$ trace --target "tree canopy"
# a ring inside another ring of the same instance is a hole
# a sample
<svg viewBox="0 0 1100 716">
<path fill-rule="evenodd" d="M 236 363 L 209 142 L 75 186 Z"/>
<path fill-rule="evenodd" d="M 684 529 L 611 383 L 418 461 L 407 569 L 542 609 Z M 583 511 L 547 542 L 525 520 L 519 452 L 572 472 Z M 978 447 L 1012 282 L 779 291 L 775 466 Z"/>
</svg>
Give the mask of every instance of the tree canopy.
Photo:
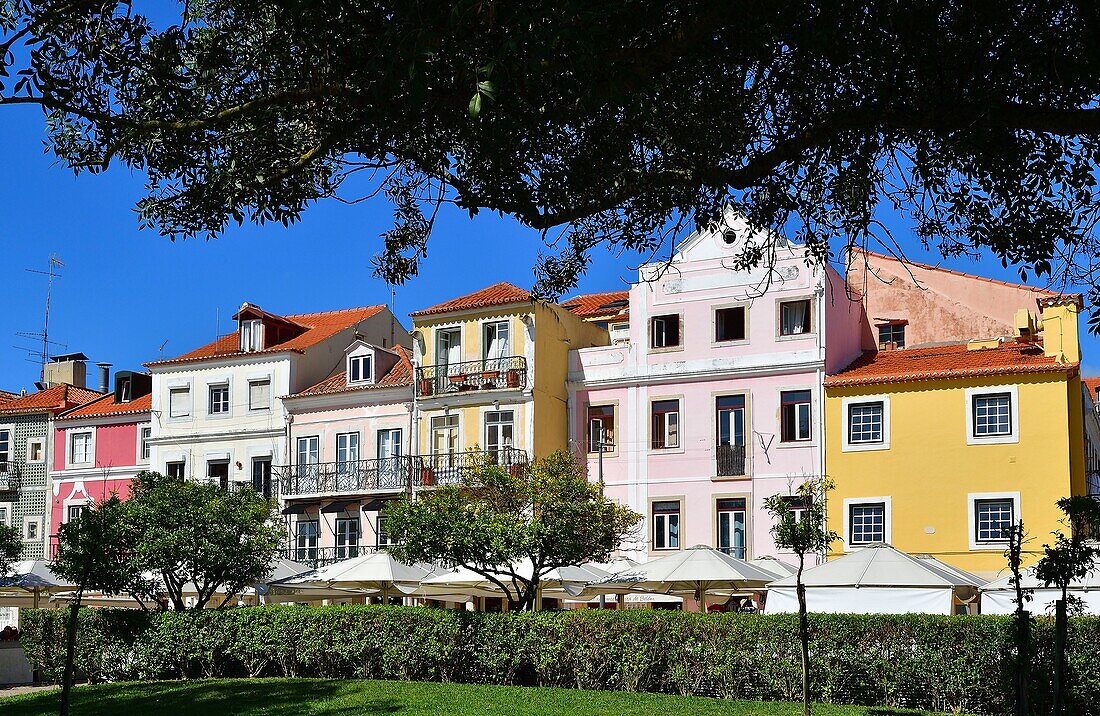
<svg viewBox="0 0 1100 716">
<path fill-rule="evenodd" d="M 486 463 L 473 470 L 464 484 L 443 486 L 419 493 L 415 501 L 403 500 L 392 503 L 386 510 L 388 531 L 397 544 L 388 550 L 403 562 L 442 562 L 466 568 L 484 577 L 506 594 L 513 608 L 529 608 L 536 603 L 540 581 L 552 570 L 591 561 L 606 561 L 641 516 L 602 495 L 598 485 L 589 483 L 573 456 L 561 451 L 535 460 L 529 469 L 513 469 Z"/>
<path fill-rule="evenodd" d="M 9 570 L 12 564 L 20 557 L 23 547 L 20 531 L 17 527 L 0 523 L 0 577 L 3 577 Z"/>
<path fill-rule="evenodd" d="M 141 222 L 172 238 L 216 236 L 232 222 L 294 222 L 312 202 L 330 197 L 352 202 L 382 192 L 393 202 L 395 221 L 376 260 L 379 275 L 399 283 L 416 274 L 440 204 L 505 213 L 546 234 L 550 248 L 540 263 L 536 292 L 550 296 L 572 287 L 598 245 L 652 252 L 680 230 L 713 225 L 727 206 L 744 214 L 753 230 L 775 229 L 807 245 L 810 261 L 826 261 L 831 244 L 878 242 L 896 250 L 880 212 L 900 212 L 920 241 L 948 255 L 987 250 L 1022 272 L 1091 287 L 1100 247 L 1093 231 L 1098 217 L 1094 168 L 1100 151 L 1100 6 L 1078 2 L 978 3 L 950 0 L 812 2 L 588 0 L 333 0 L 305 3 L 229 0 L 181 3 L 175 16 L 148 19 L 157 3 L 0 0 L 0 104 L 38 104 L 46 111 L 50 148 L 76 171 L 99 171 L 117 162 L 148 174 L 147 194 L 138 205 Z M 734 268 L 768 262 L 775 247 L 760 240 L 747 242 Z"/>
</svg>

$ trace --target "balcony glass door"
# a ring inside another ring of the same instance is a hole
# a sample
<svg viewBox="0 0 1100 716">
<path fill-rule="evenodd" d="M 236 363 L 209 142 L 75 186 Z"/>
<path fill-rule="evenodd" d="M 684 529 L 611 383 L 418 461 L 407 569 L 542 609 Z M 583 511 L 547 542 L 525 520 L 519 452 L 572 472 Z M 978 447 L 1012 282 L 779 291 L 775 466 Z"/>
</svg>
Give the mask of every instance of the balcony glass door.
<svg viewBox="0 0 1100 716">
<path fill-rule="evenodd" d="M 11 430 L 0 430 L 0 472 L 6 472 L 9 468 L 9 462 L 11 458 Z"/>
<path fill-rule="evenodd" d="M 316 562 L 318 554 L 319 522 L 314 520 L 299 520 L 296 525 L 296 561 L 310 565 Z"/>
<path fill-rule="evenodd" d="M 746 559 L 746 501 L 743 497 L 717 500 L 717 549 L 738 559 Z"/>
<path fill-rule="evenodd" d="M 360 489 L 358 482 L 358 471 L 360 456 L 359 450 L 360 436 L 358 432 L 337 434 L 337 441 L 336 490 L 342 492 Z"/>
<path fill-rule="evenodd" d="M 297 452 L 298 492 L 303 493 L 313 493 L 320 492 L 319 447 L 319 438 L 315 436 L 297 438 Z"/>
<path fill-rule="evenodd" d="M 451 373 L 450 366 L 455 366 L 462 362 L 461 330 L 457 328 L 437 330 L 436 362 L 437 366 L 437 391 L 447 390 L 451 383 L 449 379 Z"/>
<path fill-rule="evenodd" d="M 716 399 L 716 421 L 717 425 L 716 446 L 717 476 L 739 476 L 745 474 L 745 395 L 735 395 L 733 396 L 721 396 Z"/>
<path fill-rule="evenodd" d="M 435 470 L 435 478 L 439 483 L 458 481 L 458 473 L 461 457 L 459 453 L 459 417 L 456 413 L 451 415 L 437 416 L 431 418 L 432 435 L 432 463 Z"/>
<path fill-rule="evenodd" d="M 356 518 L 338 518 L 335 522 L 336 552 L 336 559 L 343 559 L 359 557 L 360 531 L 360 520 Z"/>
<path fill-rule="evenodd" d="M 489 371 L 501 371 L 507 368 L 504 359 L 511 355 L 510 340 L 510 330 L 508 321 L 501 321 L 483 324 L 483 352 L 484 370 Z"/>
<path fill-rule="evenodd" d="M 402 429 L 384 429 L 378 431 L 377 442 L 377 455 L 378 489 L 401 489 L 405 487 L 404 482 L 401 478 Z"/>
<path fill-rule="evenodd" d="M 514 418 L 514 411 L 495 411 L 485 413 L 485 445 L 490 459 L 497 464 L 509 464 L 509 452 L 513 446 Z"/>
</svg>

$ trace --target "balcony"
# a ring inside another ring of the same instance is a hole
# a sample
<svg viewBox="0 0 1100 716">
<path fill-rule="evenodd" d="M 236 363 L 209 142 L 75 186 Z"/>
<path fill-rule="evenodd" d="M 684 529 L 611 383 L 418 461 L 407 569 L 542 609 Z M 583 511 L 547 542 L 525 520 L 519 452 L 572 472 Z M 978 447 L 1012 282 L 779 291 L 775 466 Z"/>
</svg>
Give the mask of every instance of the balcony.
<svg viewBox="0 0 1100 716">
<path fill-rule="evenodd" d="M 281 496 L 288 497 L 300 495 L 403 491 L 409 489 L 420 476 L 418 459 L 408 456 L 398 456 L 386 458 L 367 460 L 321 463 L 309 465 L 290 465 L 273 467 L 273 475 Z"/>
<path fill-rule="evenodd" d="M 479 467 L 485 464 L 505 466 L 511 471 L 527 470 L 529 462 L 526 451 L 510 448 L 496 451 L 472 451 L 434 454 L 420 456 L 421 466 L 418 485 L 425 487 L 460 484 L 467 480 Z"/>
<path fill-rule="evenodd" d="M 716 446 L 716 464 L 718 477 L 737 477 L 746 475 L 746 448 L 740 445 L 723 444 Z"/>
<path fill-rule="evenodd" d="M 511 356 L 502 358 L 439 364 L 417 368 L 416 395 L 421 398 L 434 396 L 500 390 L 521 390 L 527 386 L 527 364 L 524 356 Z"/>
<path fill-rule="evenodd" d="M 299 547 L 284 547 L 280 556 L 288 560 L 299 563 L 312 569 L 317 569 L 341 561 L 371 554 L 384 549 L 378 546 L 356 545 L 336 547 L 311 547 L 307 546 Z"/>
<path fill-rule="evenodd" d="M 20 484 L 20 472 L 18 466 L 13 463 L 0 463 L 0 494 L 16 492 L 19 488 Z"/>
</svg>

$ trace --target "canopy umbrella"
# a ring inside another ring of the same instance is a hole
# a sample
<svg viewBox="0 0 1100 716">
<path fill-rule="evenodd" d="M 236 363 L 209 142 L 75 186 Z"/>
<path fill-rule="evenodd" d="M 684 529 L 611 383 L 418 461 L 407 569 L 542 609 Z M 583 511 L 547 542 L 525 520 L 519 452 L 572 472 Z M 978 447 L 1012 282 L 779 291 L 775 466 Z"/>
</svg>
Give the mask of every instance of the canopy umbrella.
<svg viewBox="0 0 1100 716">
<path fill-rule="evenodd" d="M 429 570 L 417 565 L 408 565 L 396 560 L 386 552 L 378 552 L 347 560 L 339 561 L 316 570 L 270 583 L 269 591 L 276 594 L 305 593 L 317 594 L 319 590 L 353 590 L 361 594 L 366 590 L 381 592 L 385 603 L 394 589 L 408 594 L 417 588 L 422 580 L 430 574 Z"/>
<path fill-rule="evenodd" d="M 0 576 L 0 605 L 20 605 L 30 601 L 30 606 L 39 607 L 40 597 L 58 592 L 72 590 L 75 586 L 55 575 L 45 560 L 28 560 L 14 563 L 5 575 Z"/>
<path fill-rule="evenodd" d="M 1015 590 L 1010 582 L 1012 574 L 1008 574 L 986 584 L 981 589 L 981 610 L 983 614 L 1009 614 L 1015 611 Z M 1100 559 L 1085 576 L 1070 583 L 1067 594 L 1080 600 L 1087 614 L 1100 614 Z M 1021 573 L 1021 586 L 1032 591 L 1033 604 L 1049 611 L 1053 602 L 1061 598 L 1061 590 L 1054 586 L 1048 586 L 1035 576 L 1035 566 L 1030 566 Z"/>
<path fill-rule="evenodd" d="M 427 597 L 452 596 L 500 597 L 504 594 L 498 585 L 483 575 L 464 567 L 459 567 L 450 570 L 438 572 L 423 580 L 414 594 Z M 545 573 L 540 580 L 540 592 L 559 599 L 575 597 L 582 593 L 589 583 L 605 579 L 610 573 L 593 564 L 559 566 Z M 530 560 L 523 560 L 511 566 L 516 573 L 526 576 L 534 573 Z M 508 586 L 512 581 L 505 575 L 500 575 L 499 580 Z M 513 598 L 519 595 L 509 594 Z"/>
<path fill-rule="evenodd" d="M 749 563 L 762 569 L 776 574 L 777 578 L 783 578 L 797 573 L 797 567 L 796 567 L 771 556 L 765 556 L 749 560 Z"/>
<path fill-rule="evenodd" d="M 618 572 L 597 583 L 594 587 L 608 591 L 621 591 L 625 589 L 639 589 L 666 594 L 694 594 L 699 603 L 700 611 L 706 611 L 706 596 L 708 591 L 724 591 L 729 590 L 744 591 L 761 589 L 776 578 L 774 574 L 761 568 L 704 545 L 697 546 Z"/>
</svg>

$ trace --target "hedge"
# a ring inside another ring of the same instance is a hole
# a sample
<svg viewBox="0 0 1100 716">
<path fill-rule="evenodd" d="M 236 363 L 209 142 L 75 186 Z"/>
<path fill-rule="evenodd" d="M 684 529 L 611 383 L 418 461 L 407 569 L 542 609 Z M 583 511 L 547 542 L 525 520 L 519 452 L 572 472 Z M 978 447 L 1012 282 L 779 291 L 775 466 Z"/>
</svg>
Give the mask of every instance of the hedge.
<svg viewBox="0 0 1100 716">
<path fill-rule="evenodd" d="M 618 612 L 593 610 L 498 614 L 402 607 L 352 605 L 325 607 L 274 606 L 163 614 L 128 610 L 86 609 L 81 613 L 77 668 L 91 681 L 263 676 L 421 680 L 656 692 L 747 699 L 797 699 L 801 698 L 795 615 L 716 615 L 648 610 Z M 813 698 L 825 702 L 995 714 L 1011 712 L 1014 667 L 1011 618 L 991 616 L 869 615 L 812 615 Z M 1100 715 L 1100 618 L 1082 617 L 1070 619 L 1070 713 Z M 65 610 L 26 610 L 22 644 L 45 681 L 58 681 L 63 662 Z M 1042 617 L 1036 621 L 1033 703 L 1041 713 L 1049 703 L 1053 622 Z"/>
</svg>

